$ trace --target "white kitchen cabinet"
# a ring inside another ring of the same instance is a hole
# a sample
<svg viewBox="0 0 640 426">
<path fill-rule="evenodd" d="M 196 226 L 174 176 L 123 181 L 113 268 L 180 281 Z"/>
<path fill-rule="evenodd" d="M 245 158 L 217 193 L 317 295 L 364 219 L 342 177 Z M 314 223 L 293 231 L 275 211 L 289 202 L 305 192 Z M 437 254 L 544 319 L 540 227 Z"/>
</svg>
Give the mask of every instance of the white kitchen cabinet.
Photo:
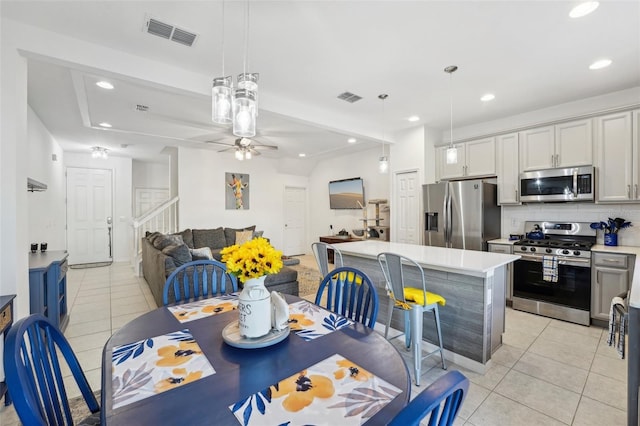
<svg viewBox="0 0 640 426">
<path fill-rule="evenodd" d="M 458 150 L 457 164 L 447 164 L 446 159 L 446 152 L 449 146 L 443 146 L 436 149 L 436 160 L 439 164 L 438 168 L 440 172 L 439 179 L 451 179 L 473 177 L 494 176 L 496 173 L 495 148 L 495 138 L 491 137 L 454 145 Z"/>
<path fill-rule="evenodd" d="M 497 137 L 497 156 L 497 179 L 498 205 L 520 204 L 519 189 L 519 133 L 512 133 L 511 134 L 501 135 Z"/>
<path fill-rule="evenodd" d="M 639 175 L 638 128 L 640 109 L 635 111 L 615 113 L 595 118 L 595 133 L 597 180 L 598 189 L 597 202 L 620 202 L 639 201 L 638 195 Z M 637 130 L 632 132 L 634 123 Z"/>
<path fill-rule="evenodd" d="M 630 274 L 630 265 L 632 265 L 634 260 L 632 255 L 617 254 L 602 252 L 592 252 L 592 259 L 593 260 L 592 277 L 591 318 L 608 322 L 612 297 L 618 296 L 627 292 L 629 288 Z"/>
<path fill-rule="evenodd" d="M 494 253 L 513 254 L 513 243 L 504 243 L 488 242 L 488 251 Z M 510 303 L 512 298 L 513 268 L 513 262 L 507 264 L 506 277 L 506 301 Z"/>
<path fill-rule="evenodd" d="M 555 126 L 555 167 L 569 167 L 593 165 L 593 140 L 592 119 L 586 119 L 559 124 Z"/>
<path fill-rule="evenodd" d="M 554 166 L 555 150 L 554 146 L 555 142 L 555 134 L 553 126 L 546 126 L 527 130 L 520 132 L 519 136 L 520 166 L 520 171 L 526 171 L 553 168 Z"/>
<path fill-rule="evenodd" d="M 593 164 L 593 140 L 592 119 L 586 119 L 563 123 L 553 126 L 540 127 L 520 132 L 520 170 L 524 171 L 555 168 L 581 166 Z"/>
</svg>

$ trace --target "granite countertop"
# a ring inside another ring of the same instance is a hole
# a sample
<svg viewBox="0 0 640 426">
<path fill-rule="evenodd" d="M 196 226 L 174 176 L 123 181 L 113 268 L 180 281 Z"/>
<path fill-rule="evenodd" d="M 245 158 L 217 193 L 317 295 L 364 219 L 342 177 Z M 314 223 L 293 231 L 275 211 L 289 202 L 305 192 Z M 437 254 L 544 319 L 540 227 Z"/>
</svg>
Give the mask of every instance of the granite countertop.
<svg viewBox="0 0 640 426">
<path fill-rule="evenodd" d="M 501 239 L 497 239 L 486 241 L 490 244 L 497 244 L 512 245 L 518 241 L 520 240 L 510 240 L 506 238 L 499 238 Z"/>
<path fill-rule="evenodd" d="M 348 242 L 340 244 L 340 250 L 342 254 L 371 258 L 375 258 L 379 253 L 388 252 L 400 254 L 410 258 L 426 268 L 477 276 L 486 276 L 495 269 L 519 259 L 520 255 L 515 255 L 438 247 L 367 240 L 360 242 Z"/>
</svg>

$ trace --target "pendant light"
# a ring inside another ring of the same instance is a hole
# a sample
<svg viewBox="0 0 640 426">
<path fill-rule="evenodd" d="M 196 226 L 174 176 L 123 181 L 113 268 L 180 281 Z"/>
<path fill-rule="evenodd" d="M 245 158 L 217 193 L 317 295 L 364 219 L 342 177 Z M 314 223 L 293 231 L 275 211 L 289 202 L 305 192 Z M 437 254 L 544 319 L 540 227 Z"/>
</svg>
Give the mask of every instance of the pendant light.
<svg viewBox="0 0 640 426">
<path fill-rule="evenodd" d="M 246 5 L 244 40 L 244 58 L 243 73 L 238 76 L 238 86 L 235 93 L 234 105 L 233 134 L 239 137 L 253 137 L 256 133 L 256 125 L 257 105 L 256 106 L 258 84 L 257 83 L 259 74 L 255 73 L 247 73 L 248 42 L 249 20 L 249 1 L 247 0 Z"/>
<path fill-rule="evenodd" d="M 453 96 L 452 75 L 459 67 L 452 65 L 445 68 L 444 71 L 450 75 L 450 140 L 449 147 L 446 152 L 446 164 L 457 164 L 458 160 L 457 159 L 458 155 L 457 148 L 453 146 L 453 135 L 452 131 L 453 127 Z"/>
<path fill-rule="evenodd" d="M 385 107 L 385 101 L 388 96 L 387 94 L 381 94 L 377 97 L 382 100 L 382 141 L 383 139 L 382 146 L 382 156 L 379 157 L 379 161 L 378 165 L 379 173 L 384 174 L 388 173 L 389 165 L 388 158 L 385 154 L 385 110 L 384 105 Z"/>
<path fill-rule="evenodd" d="M 230 124 L 232 121 L 233 104 L 232 93 L 232 80 L 231 76 L 225 76 L 225 2 L 222 0 L 222 32 L 221 36 L 222 56 L 222 77 L 214 78 L 212 88 L 212 121 L 219 124 Z"/>
</svg>

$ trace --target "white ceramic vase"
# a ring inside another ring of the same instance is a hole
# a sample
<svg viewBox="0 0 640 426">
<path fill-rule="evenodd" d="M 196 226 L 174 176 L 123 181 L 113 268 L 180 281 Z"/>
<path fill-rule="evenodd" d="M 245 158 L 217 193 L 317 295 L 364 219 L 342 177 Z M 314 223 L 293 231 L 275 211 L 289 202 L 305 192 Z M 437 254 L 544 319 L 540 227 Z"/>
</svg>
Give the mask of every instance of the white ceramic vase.
<svg viewBox="0 0 640 426">
<path fill-rule="evenodd" d="M 267 275 L 247 280 L 239 296 L 239 302 L 238 306 L 239 316 L 239 329 L 241 336 L 248 338 L 254 338 L 261 337 L 269 333 L 271 329 L 272 315 L 270 294 L 264 284 Z"/>
</svg>

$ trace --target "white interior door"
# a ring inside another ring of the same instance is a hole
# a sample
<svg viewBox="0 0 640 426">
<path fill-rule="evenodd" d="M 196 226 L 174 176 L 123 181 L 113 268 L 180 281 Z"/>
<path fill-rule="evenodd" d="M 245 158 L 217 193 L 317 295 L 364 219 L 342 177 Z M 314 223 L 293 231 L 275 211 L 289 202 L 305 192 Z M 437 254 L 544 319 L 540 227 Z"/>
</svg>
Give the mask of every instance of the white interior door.
<svg viewBox="0 0 640 426">
<path fill-rule="evenodd" d="M 67 168 L 67 234 L 69 258 L 69 265 L 78 264 L 112 261 L 110 232 L 113 236 L 112 223 L 112 170 L 73 168 Z"/>
<path fill-rule="evenodd" d="M 169 200 L 169 188 L 135 188 L 135 217 L 138 218 L 152 210 L 159 205 Z"/>
<path fill-rule="evenodd" d="M 306 198 L 306 188 L 294 187 L 285 187 L 284 224 L 284 249 L 283 251 L 285 255 L 296 255 L 305 253 L 305 234 Z"/>
<path fill-rule="evenodd" d="M 393 235 L 395 234 L 394 242 L 413 244 L 420 244 L 420 234 L 419 230 L 421 213 L 420 208 L 420 188 L 417 171 L 396 173 L 394 179 L 394 199 L 396 219 L 395 218 L 396 227 L 393 231 Z"/>
</svg>

